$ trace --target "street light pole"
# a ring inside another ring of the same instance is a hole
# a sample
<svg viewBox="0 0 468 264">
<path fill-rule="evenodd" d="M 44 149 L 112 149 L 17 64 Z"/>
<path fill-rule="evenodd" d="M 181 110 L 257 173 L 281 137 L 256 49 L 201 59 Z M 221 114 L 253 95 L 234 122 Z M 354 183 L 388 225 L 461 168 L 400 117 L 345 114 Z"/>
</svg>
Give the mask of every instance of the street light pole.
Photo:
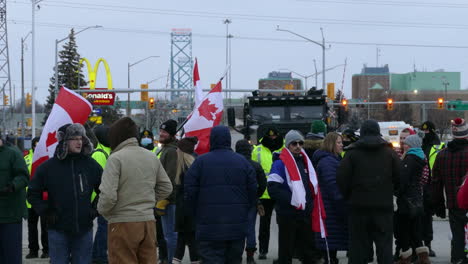
<svg viewBox="0 0 468 264">
<path fill-rule="evenodd" d="M 127 81 L 128 89 L 130 89 L 130 68 L 133 66 L 138 64 L 151 58 L 158 58 L 161 56 L 149 56 L 147 57 L 142 59 L 134 63 L 128 63 L 127 72 Z M 126 115 L 129 116 L 131 115 L 130 100 L 130 93 L 127 93 L 127 104 Z"/>
<path fill-rule="evenodd" d="M 55 73 L 54 72 L 55 83 L 54 87 L 55 95 L 56 97 L 58 94 L 59 89 L 58 78 L 58 44 L 68 39 L 69 39 L 70 35 L 68 35 L 68 36 L 60 40 L 56 39 L 55 42 L 55 65 L 54 69 Z M 93 28 L 99 28 L 103 26 L 97 25 L 94 26 L 90 26 L 83 29 L 75 33 L 75 36 L 84 31 Z"/>
<path fill-rule="evenodd" d="M 31 126 L 32 134 L 32 138 L 36 137 L 35 136 L 35 129 L 36 117 L 35 102 L 36 98 L 35 97 L 35 10 L 36 4 L 37 4 L 43 0 L 31 0 L 32 8 L 32 28 L 31 32 L 32 42 L 32 59 L 31 63 L 32 69 L 31 73 L 32 75 L 31 81 L 32 91 L 31 96 L 32 94 L 32 128 Z"/>
<path fill-rule="evenodd" d="M 318 42 L 301 35 L 294 32 L 286 29 L 282 29 L 277 26 L 277 31 L 282 31 L 290 33 L 304 39 L 317 45 L 321 47 L 322 49 L 322 74 L 323 72 L 322 79 L 322 84 L 323 94 L 326 94 L 325 67 L 325 40 L 323 32 L 323 30 L 321 27 L 322 37 L 322 43 L 320 43 Z"/>
<path fill-rule="evenodd" d="M 313 63 L 314 61 L 315 75 L 315 86 L 317 89 L 318 83 L 318 75 L 317 70 L 316 61 L 314 58 Z"/>
<path fill-rule="evenodd" d="M 21 38 L 21 134 L 24 138 L 25 134 L 24 135 L 25 112 L 25 107 L 24 88 L 25 90 L 24 83 L 24 44 L 26 40 L 31 33 L 30 31 L 24 38 Z"/>
</svg>

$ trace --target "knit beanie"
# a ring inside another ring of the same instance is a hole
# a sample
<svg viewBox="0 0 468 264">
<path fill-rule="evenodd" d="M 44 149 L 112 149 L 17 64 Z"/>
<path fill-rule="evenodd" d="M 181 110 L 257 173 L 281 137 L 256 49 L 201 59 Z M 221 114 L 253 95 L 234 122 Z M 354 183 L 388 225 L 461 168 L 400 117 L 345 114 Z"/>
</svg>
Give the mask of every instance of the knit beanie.
<svg viewBox="0 0 468 264">
<path fill-rule="evenodd" d="M 94 133 L 99 143 L 106 147 L 110 147 L 109 138 L 109 127 L 106 125 L 101 125 L 94 128 Z"/>
<path fill-rule="evenodd" d="M 66 158 L 68 154 L 68 141 L 74 137 L 81 136 L 82 138 L 82 148 L 81 153 L 85 155 L 91 155 L 93 148 L 93 146 L 86 134 L 85 128 L 79 123 L 72 124 L 67 124 L 60 127 L 57 131 L 56 137 L 58 141 L 58 144 L 55 151 L 55 154 L 58 159 L 62 160 Z"/>
<path fill-rule="evenodd" d="M 138 130 L 137 126 L 133 120 L 129 117 L 123 117 L 112 124 L 109 130 L 109 135 L 108 133 L 109 138 L 110 148 L 113 150 L 121 143 L 126 140 L 133 137 L 137 138 L 138 134 Z"/>
<path fill-rule="evenodd" d="M 468 138 L 468 125 L 464 119 L 460 118 L 457 118 L 451 121 L 451 126 L 452 134 L 454 138 Z"/>
<path fill-rule="evenodd" d="M 309 131 L 313 134 L 317 134 L 323 136 L 324 138 L 327 133 L 327 128 L 325 123 L 321 120 L 314 120 L 311 126 L 311 131 Z"/>
<path fill-rule="evenodd" d="M 421 148 L 422 144 L 422 139 L 417 135 L 411 135 L 407 137 L 406 138 L 404 142 L 407 145 L 411 148 Z"/>
<path fill-rule="evenodd" d="M 360 135 L 361 137 L 370 136 L 380 136 L 380 128 L 378 123 L 374 120 L 367 120 L 362 123 L 360 130 Z"/>
<path fill-rule="evenodd" d="M 291 130 L 286 134 L 285 139 L 285 146 L 287 147 L 293 142 L 300 141 L 304 141 L 304 137 L 303 136 L 299 131 L 295 130 Z"/>
<path fill-rule="evenodd" d="M 177 147 L 183 152 L 187 153 L 188 154 L 193 154 L 194 152 L 195 147 L 198 142 L 198 141 L 197 137 L 187 137 L 180 139 L 177 143 Z"/>
<path fill-rule="evenodd" d="M 177 121 L 170 119 L 161 124 L 160 129 L 164 130 L 170 134 L 171 136 L 175 136 L 175 135 L 177 131 Z"/>
<path fill-rule="evenodd" d="M 240 139 L 242 140 L 237 141 L 235 146 L 235 150 L 237 154 L 238 153 L 242 155 L 248 159 L 251 159 L 251 155 L 253 147 L 252 146 L 249 142 L 249 141 L 245 139 Z"/>
</svg>

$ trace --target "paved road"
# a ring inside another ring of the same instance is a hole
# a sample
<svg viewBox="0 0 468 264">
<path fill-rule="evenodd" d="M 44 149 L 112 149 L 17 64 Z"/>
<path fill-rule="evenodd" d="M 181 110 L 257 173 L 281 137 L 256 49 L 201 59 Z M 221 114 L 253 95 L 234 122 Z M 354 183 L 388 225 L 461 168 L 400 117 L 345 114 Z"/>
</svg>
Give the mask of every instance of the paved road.
<svg viewBox="0 0 468 264">
<path fill-rule="evenodd" d="M 434 222 L 434 235 L 433 248 L 437 254 L 437 258 L 431 258 L 432 263 L 435 264 L 449 263 L 450 257 L 450 244 L 449 237 L 450 233 L 448 221 L 437 219 Z M 277 227 L 274 223 L 272 226 L 272 232 L 271 236 L 272 240 L 270 243 L 270 252 L 267 260 L 257 260 L 257 264 L 271 264 L 274 257 L 277 256 L 277 243 L 275 238 L 277 237 Z M 28 253 L 27 246 L 27 225 L 24 221 L 23 228 L 24 232 L 23 233 L 23 257 Z M 24 260 L 23 264 L 42 263 L 49 263 L 49 259 L 36 259 L 32 260 Z M 344 252 L 339 252 L 338 256 L 340 260 L 340 264 L 347 264 L 347 260 Z M 186 256 L 184 262 L 184 264 L 190 263 Z M 297 260 L 294 264 L 299 263 Z M 188 256 L 188 251 L 185 255 Z M 258 222 L 257 224 L 257 231 L 258 229 Z"/>
</svg>

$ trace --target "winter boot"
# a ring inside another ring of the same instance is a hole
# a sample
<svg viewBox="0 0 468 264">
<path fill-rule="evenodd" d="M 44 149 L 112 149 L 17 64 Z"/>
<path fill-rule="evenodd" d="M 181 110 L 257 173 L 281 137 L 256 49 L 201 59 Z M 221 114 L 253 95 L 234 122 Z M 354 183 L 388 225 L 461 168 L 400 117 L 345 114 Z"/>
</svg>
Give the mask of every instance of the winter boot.
<svg viewBox="0 0 468 264">
<path fill-rule="evenodd" d="M 429 259 L 429 248 L 427 247 L 419 247 L 415 250 L 418 257 L 418 260 L 414 263 L 419 264 L 431 264 L 431 263 Z"/>
<path fill-rule="evenodd" d="M 29 254 L 26 255 L 25 258 L 28 259 L 38 258 L 39 257 L 38 255 L 38 251 L 31 250 L 30 249 Z"/>
<path fill-rule="evenodd" d="M 254 259 L 254 254 L 256 250 L 256 248 L 246 248 L 246 256 L 247 254 L 246 263 L 249 264 L 256 264 L 256 263 Z"/>
<path fill-rule="evenodd" d="M 411 248 L 406 251 L 403 252 L 402 250 L 400 253 L 400 259 L 395 263 L 400 264 L 411 264 L 412 250 Z"/>
<path fill-rule="evenodd" d="M 427 248 L 428 246 L 429 252 L 429 257 L 436 257 L 436 253 L 432 250 L 431 243 L 430 241 L 425 241 L 425 243 L 424 243 Z"/>
</svg>

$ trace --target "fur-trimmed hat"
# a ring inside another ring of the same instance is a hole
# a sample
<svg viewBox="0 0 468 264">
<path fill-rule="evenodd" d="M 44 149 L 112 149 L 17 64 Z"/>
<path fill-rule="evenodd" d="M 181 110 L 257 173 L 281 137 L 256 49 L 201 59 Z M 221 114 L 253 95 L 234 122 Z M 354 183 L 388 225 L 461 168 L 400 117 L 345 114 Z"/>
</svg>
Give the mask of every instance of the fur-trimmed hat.
<svg viewBox="0 0 468 264">
<path fill-rule="evenodd" d="M 111 150 L 114 150 L 119 144 L 128 139 L 133 137 L 137 138 L 138 134 L 138 129 L 136 123 L 129 117 L 123 117 L 112 124 L 109 130 L 109 141 Z"/>
<path fill-rule="evenodd" d="M 177 147 L 183 152 L 187 153 L 188 154 L 193 154 L 194 152 L 195 147 L 198 142 L 198 141 L 197 137 L 187 137 L 180 139 L 177 143 Z"/>
<path fill-rule="evenodd" d="M 170 135 L 175 136 L 175 135 L 177 131 L 177 121 L 173 120 L 174 119 L 170 119 L 161 124 L 160 129 L 164 130 L 170 134 Z"/>
<path fill-rule="evenodd" d="M 460 118 L 457 118 L 451 121 L 451 126 L 452 134 L 454 138 L 468 138 L 468 125 L 464 119 Z"/>
<path fill-rule="evenodd" d="M 72 124 L 68 124 L 64 125 L 57 130 L 56 137 L 58 141 L 58 144 L 55 151 L 55 155 L 58 159 L 63 160 L 67 157 L 68 153 L 68 141 L 74 137 L 81 136 L 82 138 L 82 145 L 81 154 L 86 155 L 90 155 L 93 150 L 93 145 L 89 139 L 86 135 L 85 129 L 82 124 L 77 123 Z"/>
</svg>

